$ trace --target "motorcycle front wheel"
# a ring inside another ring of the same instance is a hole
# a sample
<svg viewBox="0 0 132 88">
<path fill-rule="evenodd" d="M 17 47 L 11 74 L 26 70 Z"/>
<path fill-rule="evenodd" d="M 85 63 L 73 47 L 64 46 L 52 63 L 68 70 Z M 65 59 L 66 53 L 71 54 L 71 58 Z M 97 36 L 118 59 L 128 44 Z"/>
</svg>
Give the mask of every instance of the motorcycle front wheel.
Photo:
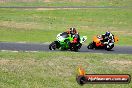
<svg viewBox="0 0 132 88">
<path fill-rule="evenodd" d="M 105 49 L 108 51 L 110 51 L 114 46 L 114 44 L 110 45 L 112 46 L 106 45 Z"/>
<path fill-rule="evenodd" d="M 57 46 L 56 42 L 52 42 L 49 46 L 50 51 L 51 50 L 55 50 L 57 47 Z"/>
</svg>

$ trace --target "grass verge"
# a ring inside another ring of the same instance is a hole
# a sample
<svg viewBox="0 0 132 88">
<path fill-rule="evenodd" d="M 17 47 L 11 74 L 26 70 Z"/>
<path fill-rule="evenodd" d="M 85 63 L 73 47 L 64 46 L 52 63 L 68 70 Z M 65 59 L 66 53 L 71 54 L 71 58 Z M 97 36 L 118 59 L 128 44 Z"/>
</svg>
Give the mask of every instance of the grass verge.
<svg viewBox="0 0 132 88">
<path fill-rule="evenodd" d="M 82 65 L 82 66 L 86 71 L 87 73 L 92 74 L 128 74 L 132 75 L 132 55 L 126 55 L 118 54 L 120 55 L 112 54 L 113 55 L 107 54 L 97 54 L 85 53 L 65 52 L 43 52 L 31 53 L 20 52 L 16 53 L 10 52 L 0 52 L 0 87 L 3 88 L 20 88 L 24 87 L 28 88 L 32 87 L 33 88 L 54 88 L 62 88 L 62 86 L 65 88 L 80 88 L 80 85 L 77 84 L 75 79 L 77 72 L 78 66 Z M 128 84 L 92 84 L 84 85 L 83 88 L 91 87 L 98 88 L 130 88 L 132 85 L 132 83 Z"/>
<path fill-rule="evenodd" d="M 14 1 L 10 0 L 2 0 L 4 1 L 0 1 L 0 6 L 131 6 L 132 1 L 130 0 L 27 0 L 29 1 L 25 0 L 12 0 Z"/>
<path fill-rule="evenodd" d="M 131 9 L 98 9 L 94 8 L 96 9 L 67 9 L 61 10 L 55 9 L 51 10 L 39 9 L 20 9 L 22 10 L 16 9 L 0 9 L 0 37 L 0 41 L 15 42 L 49 42 L 54 41 L 57 34 L 66 30 L 70 27 L 76 27 L 80 34 L 81 35 L 85 35 L 89 38 L 88 39 L 87 43 L 91 42 L 92 37 L 95 35 L 105 33 L 105 31 L 109 30 L 110 31 L 114 34 L 118 36 L 119 36 L 120 42 L 119 41 L 118 45 L 132 45 L 132 39 L 131 41 L 132 35 L 132 24 L 131 26 L 132 20 L 131 16 L 132 12 Z"/>
</svg>

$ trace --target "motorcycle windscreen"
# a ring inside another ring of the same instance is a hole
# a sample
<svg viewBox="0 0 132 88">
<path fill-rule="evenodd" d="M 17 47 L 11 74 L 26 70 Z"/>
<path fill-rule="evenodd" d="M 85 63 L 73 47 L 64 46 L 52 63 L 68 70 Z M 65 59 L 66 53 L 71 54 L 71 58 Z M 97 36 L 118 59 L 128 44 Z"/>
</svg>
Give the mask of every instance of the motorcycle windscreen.
<svg viewBox="0 0 132 88">
<path fill-rule="evenodd" d="M 66 38 L 70 36 L 65 32 L 60 35 L 61 36 L 64 38 Z"/>
</svg>

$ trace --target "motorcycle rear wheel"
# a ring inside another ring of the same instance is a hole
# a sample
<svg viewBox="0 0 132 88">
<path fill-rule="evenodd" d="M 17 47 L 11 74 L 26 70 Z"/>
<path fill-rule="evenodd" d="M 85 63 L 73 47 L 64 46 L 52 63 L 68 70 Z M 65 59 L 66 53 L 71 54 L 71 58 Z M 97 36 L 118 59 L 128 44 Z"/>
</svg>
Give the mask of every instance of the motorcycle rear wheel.
<svg viewBox="0 0 132 88">
<path fill-rule="evenodd" d="M 114 44 L 112 45 L 108 48 L 107 49 L 107 45 L 105 49 L 105 50 L 110 51 L 114 46 Z"/>
<path fill-rule="evenodd" d="M 90 44 L 86 47 L 89 49 L 93 49 L 94 47 L 94 45 L 92 41 L 91 43 L 88 43 Z"/>
<path fill-rule="evenodd" d="M 78 46 L 77 48 L 76 44 L 72 43 L 70 45 L 70 50 L 73 51 L 77 52 L 78 50 Z"/>
</svg>

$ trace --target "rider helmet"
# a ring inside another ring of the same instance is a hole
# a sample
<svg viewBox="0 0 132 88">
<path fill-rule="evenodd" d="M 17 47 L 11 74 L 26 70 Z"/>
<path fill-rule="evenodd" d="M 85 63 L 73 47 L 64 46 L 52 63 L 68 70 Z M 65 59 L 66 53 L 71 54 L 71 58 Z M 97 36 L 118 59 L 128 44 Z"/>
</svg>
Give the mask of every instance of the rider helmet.
<svg viewBox="0 0 132 88">
<path fill-rule="evenodd" d="M 110 32 L 108 30 L 105 34 L 105 36 L 109 36 L 110 34 Z"/>
<path fill-rule="evenodd" d="M 70 33 L 72 34 L 76 34 L 77 32 L 75 28 L 70 28 Z"/>
</svg>

